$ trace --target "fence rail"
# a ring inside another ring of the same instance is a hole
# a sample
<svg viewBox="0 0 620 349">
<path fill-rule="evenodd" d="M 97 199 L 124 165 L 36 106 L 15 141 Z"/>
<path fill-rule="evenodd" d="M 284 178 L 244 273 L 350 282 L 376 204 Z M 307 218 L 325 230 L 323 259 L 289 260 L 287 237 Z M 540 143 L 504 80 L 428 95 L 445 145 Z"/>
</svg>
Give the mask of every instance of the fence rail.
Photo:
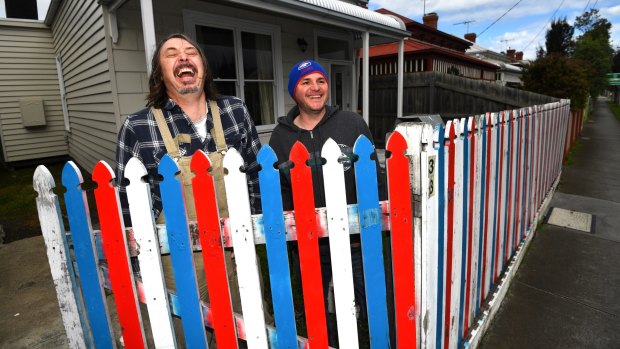
<svg viewBox="0 0 620 349">
<path fill-rule="evenodd" d="M 127 347 L 145 347 L 150 336 L 155 347 L 176 347 L 172 317 L 180 317 L 187 346 L 208 347 L 204 326 L 213 328 L 219 348 L 237 348 L 237 337 L 246 340 L 250 348 L 285 348 L 328 347 L 318 242 L 320 238 L 329 239 L 339 348 L 358 348 L 359 332 L 355 306 L 349 236 L 358 233 L 361 239 L 370 344 L 374 348 L 454 348 L 464 346 L 467 334 L 480 327 L 484 306 L 492 296 L 503 273 L 535 229 L 545 199 L 554 189 L 568 144 L 572 141 L 570 102 L 564 101 L 450 121 L 445 127 L 405 123 L 388 139 L 386 159 L 388 202 L 379 201 L 372 143 L 362 136 L 354 146 L 358 204 L 347 206 L 344 191 L 344 173 L 339 146 L 330 139 L 323 148 L 326 208 L 314 207 L 308 151 L 299 143 L 291 151 L 294 212 L 283 212 L 278 171 L 272 166 L 276 159 L 270 147 L 264 145 L 258 156 L 263 215 L 251 215 L 241 157 L 233 148 L 227 153 L 223 165 L 229 170 L 225 180 L 230 218 L 219 220 L 208 156 L 197 152 L 192 161 L 197 222 L 187 222 L 177 164 L 166 155 L 159 166 L 166 225 L 154 224 L 145 167 L 136 159 L 129 160 L 125 174 L 133 226 L 128 234 L 122 222 L 113 171 L 104 161 L 94 167 L 95 194 L 101 231 L 92 230 L 81 172 L 69 161 L 61 176 L 71 234 L 65 232 L 53 178 L 43 165 L 33 174 L 40 220 L 61 312 L 70 347 L 113 347 L 121 334 Z M 298 241 L 303 295 L 308 338 L 297 335 L 286 241 Z M 265 243 L 275 326 L 266 325 L 255 245 Z M 224 248 L 234 249 L 243 315 L 233 313 L 224 258 Z M 209 305 L 199 300 L 193 258 L 203 258 L 210 301 Z M 103 288 L 110 288 L 114 294 L 122 333 L 114 334 Z M 166 290 L 160 255 L 170 253 L 177 291 Z M 146 333 L 138 303 L 146 303 L 152 334 Z M 138 255 L 140 278 L 133 276 L 129 256 Z M 391 259 L 384 257 L 384 242 L 390 243 Z M 395 342 L 391 343 L 390 329 L 394 328 Z M 393 299 L 394 311 L 388 308 Z"/>
</svg>

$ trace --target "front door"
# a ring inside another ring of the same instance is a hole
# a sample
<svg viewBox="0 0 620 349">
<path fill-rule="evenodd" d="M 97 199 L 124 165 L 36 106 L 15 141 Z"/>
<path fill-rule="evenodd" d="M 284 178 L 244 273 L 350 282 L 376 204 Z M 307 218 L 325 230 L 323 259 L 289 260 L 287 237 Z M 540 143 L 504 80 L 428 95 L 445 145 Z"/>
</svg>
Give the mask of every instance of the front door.
<svg viewBox="0 0 620 349">
<path fill-rule="evenodd" d="M 336 106 L 341 110 L 352 111 L 351 100 L 352 81 L 351 74 L 351 66 L 343 65 L 331 64 L 330 91 L 330 105 Z"/>
</svg>

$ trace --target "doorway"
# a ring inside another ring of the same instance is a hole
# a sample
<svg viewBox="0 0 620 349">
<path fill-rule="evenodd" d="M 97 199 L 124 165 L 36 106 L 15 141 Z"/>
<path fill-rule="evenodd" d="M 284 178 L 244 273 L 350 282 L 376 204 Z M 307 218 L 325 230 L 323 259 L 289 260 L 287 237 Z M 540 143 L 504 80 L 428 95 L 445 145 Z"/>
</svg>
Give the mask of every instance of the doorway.
<svg viewBox="0 0 620 349">
<path fill-rule="evenodd" d="M 330 105 L 336 106 L 341 110 L 350 111 L 352 110 L 351 99 L 352 86 L 351 67 L 352 66 L 346 65 L 331 64 L 330 89 Z"/>
</svg>

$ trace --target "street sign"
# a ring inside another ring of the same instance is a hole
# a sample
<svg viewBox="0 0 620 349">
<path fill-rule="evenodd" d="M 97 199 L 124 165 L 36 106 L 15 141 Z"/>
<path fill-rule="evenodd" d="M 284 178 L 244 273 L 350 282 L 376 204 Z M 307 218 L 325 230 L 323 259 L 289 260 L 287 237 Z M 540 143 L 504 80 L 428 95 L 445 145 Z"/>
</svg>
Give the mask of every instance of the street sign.
<svg viewBox="0 0 620 349">
<path fill-rule="evenodd" d="M 620 73 L 609 73 L 607 74 L 608 84 L 611 85 L 620 85 Z"/>
</svg>

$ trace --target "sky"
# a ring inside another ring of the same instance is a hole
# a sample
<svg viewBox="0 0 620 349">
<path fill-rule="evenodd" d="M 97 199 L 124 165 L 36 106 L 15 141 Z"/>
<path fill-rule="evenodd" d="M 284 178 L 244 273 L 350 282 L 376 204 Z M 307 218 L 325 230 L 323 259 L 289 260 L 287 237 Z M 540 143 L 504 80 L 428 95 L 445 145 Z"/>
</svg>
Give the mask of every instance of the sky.
<svg viewBox="0 0 620 349">
<path fill-rule="evenodd" d="M 436 12 L 439 16 L 438 29 L 447 33 L 460 37 L 469 32 L 478 34 L 477 43 L 494 51 L 505 52 L 509 47 L 524 52 L 524 59 L 535 59 L 537 46 L 545 47 L 545 36 L 552 20 L 566 18 L 569 24 L 573 24 L 576 17 L 592 7 L 599 9 L 599 14 L 611 23 L 611 44 L 614 50 L 620 49 L 620 0 L 614 0 L 370 0 L 368 7 L 373 10 L 383 7 L 422 23 L 422 13 Z M 40 20 L 44 20 L 50 0 L 37 0 Z M 0 17 L 5 17 L 4 0 L 0 0 Z M 575 36 L 581 34 L 576 31 Z"/>
<path fill-rule="evenodd" d="M 421 23 L 425 7 L 426 13 L 435 12 L 439 15 L 438 29 L 442 31 L 462 38 L 465 33 L 472 32 L 478 35 L 476 43 L 497 52 L 505 52 L 509 47 L 524 52 L 524 59 L 535 59 L 537 46 L 545 47 L 545 36 L 552 20 L 566 18 L 567 22 L 572 25 L 576 17 L 593 7 L 599 10 L 599 14 L 602 18 L 606 18 L 612 25 L 611 31 L 611 44 L 614 50 L 620 49 L 620 1 L 614 0 L 430 0 L 370 0 L 368 7 L 373 10 L 380 8 L 385 8 Z M 575 30 L 575 37 L 581 33 Z M 468 24 L 461 24 L 469 21 L 474 21 Z"/>
</svg>

